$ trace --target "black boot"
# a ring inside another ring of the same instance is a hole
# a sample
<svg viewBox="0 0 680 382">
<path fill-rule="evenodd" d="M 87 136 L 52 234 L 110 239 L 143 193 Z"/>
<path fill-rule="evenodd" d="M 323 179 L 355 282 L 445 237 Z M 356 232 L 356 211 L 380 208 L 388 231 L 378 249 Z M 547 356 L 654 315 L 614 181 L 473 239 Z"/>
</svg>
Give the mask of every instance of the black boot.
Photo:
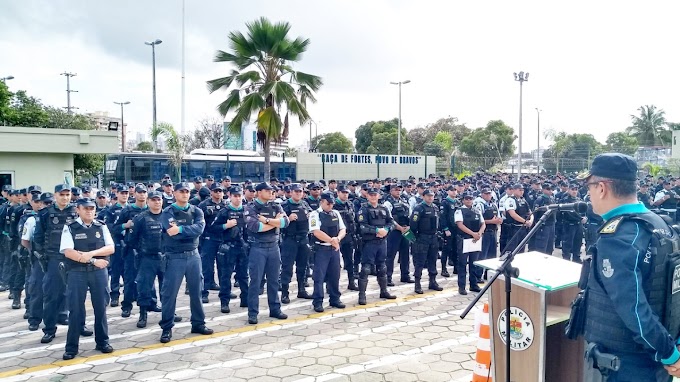
<svg viewBox="0 0 680 382">
<path fill-rule="evenodd" d="M 347 271 L 348 277 L 348 290 L 357 291 L 358 289 L 358 287 L 355 281 L 354 275 L 352 270 L 351 269 Z"/>
<path fill-rule="evenodd" d="M 145 328 L 147 325 L 147 308 L 145 307 L 140 307 L 139 320 L 138 318 L 137 327 L 140 328 Z"/>
<path fill-rule="evenodd" d="M 440 287 L 436 281 L 436 276 L 430 276 L 429 279 L 429 289 L 431 290 L 442 291 L 443 289 L 441 286 Z"/>
<path fill-rule="evenodd" d="M 358 281 L 358 285 L 359 293 L 358 301 L 359 305 L 366 305 L 366 292 L 368 281 L 368 279 L 361 279 L 361 277 Z"/>
<path fill-rule="evenodd" d="M 13 301 L 11 307 L 11 308 L 17 310 L 21 308 L 21 291 L 15 291 L 13 295 Z"/>
<path fill-rule="evenodd" d="M 312 299 L 312 296 L 308 294 L 308 293 L 306 290 L 304 285 L 299 282 L 298 283 L 298 292 L 297 296 L 298 298 L 307 299 Z"/>
<path fill-rule="evenodd" d="M 387 278 L 387 286 L 391 286 L 389 287 L 395 286 L 394 281 L 393 283 L 392 278 L 393 277 L 389 276 Z"/>
<path fill-rule="evenodd" d="M 290 299 L 289 295 L 288 286 L 284 287 L 286 288 L 282 288 L 281 297 L 281 303 L 284 304 L 288 304 L 290 303 Z"/>
<path fill-rule="evenodd" d="M 421 279 L 416 277 L 414 287 L 414 292 L 417 294 L 422 294 L 424 293 L 421 285 Z"/>
<path fill-rule="evenodd" d="M 446 262 L 442 262 L 442 266 L 441 269 L 442 269 L 440 273 L 442 277 L 449 277 L 451 276 L 447 269 Z"/>
<path fill-rule="evenodd" d="M 380 298 L 391 299 L 396 299 L 396 296 L 390 294 L 387 290 L 387 277 L 385 276 L 382 276 L 378 277 L 378 282 L 380 289 Z"/>
</svg>

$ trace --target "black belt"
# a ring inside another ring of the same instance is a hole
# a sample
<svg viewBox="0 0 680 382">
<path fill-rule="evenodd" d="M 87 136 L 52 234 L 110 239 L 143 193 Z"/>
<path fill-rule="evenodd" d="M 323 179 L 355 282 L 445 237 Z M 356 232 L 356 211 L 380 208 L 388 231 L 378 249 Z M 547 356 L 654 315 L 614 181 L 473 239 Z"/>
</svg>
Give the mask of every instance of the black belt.
<svg viewBox="0 0 680 382">
<path fill-rule="evenodd" d="M 100 269 L 93 265 L 86 265 L 84 266 L 79 266 L 73 267 L 68 271 L 79 272 L 93 272 L 99 270 L 104 270 L 105 268 Z"/>
<path fill-rule="evenodd" d="M 251 244 L 251 248 L 270 248 L 278 246 L 278 242 L 252 242 Z"/>
<path fill-rule="evenodd" d="M 192 256 L 197 255 L 196 250 L 192 250 L 190 251 L 176 252 L 172 252 L 166 253 L 166 256 L 170 259 L 175 259 L 188 258 Z"/>
<path fill-rule="evenodd" d="M 159 253 L 149 254 L 143 253 L 142 252 L 141 257 L 147 258 L 160 259 L 160 257 L 163 255 Z"/>
</svg>

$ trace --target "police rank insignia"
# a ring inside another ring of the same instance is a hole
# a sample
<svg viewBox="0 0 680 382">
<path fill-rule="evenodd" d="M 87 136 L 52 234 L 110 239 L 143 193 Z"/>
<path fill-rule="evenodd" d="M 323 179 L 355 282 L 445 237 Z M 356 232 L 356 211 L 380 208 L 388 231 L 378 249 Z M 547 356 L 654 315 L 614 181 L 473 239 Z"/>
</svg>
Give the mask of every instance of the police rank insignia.
<svg viewBox="0 0 680 382">
<path fill-rule="evenodd" d="M 614 271 L 613 267 L 612 267 L 609 259 L 603 259 L 602 274 L 607 278 L 611 278 L 613 275 Z"/>
<path fill-rule="evenodd" d="M 414 214 L 412 218 L 412 219 L 414 222 L 418 220 L 418 216 L 419 216 L 418 214 Z"/>
<path fill-rule="evenodd" d="M 359 215 L 358 219 L 359 221 L 363 221 L 364 219 L 363 215 Z"/>
<path fill-rule="evenodd" d="M 618 227 L 618 226 L 622 219 L 622 217 L 618 217 L 613 220 L 605 225 L 598 233 L 605 234 L 615 233 Z"/>
<path fill-rule="evenodd" d="M 95 236 L 97 239 L 101 238 L 101 236 L 100 232 L 97 231 L 95 234 Z"/>
</svg>

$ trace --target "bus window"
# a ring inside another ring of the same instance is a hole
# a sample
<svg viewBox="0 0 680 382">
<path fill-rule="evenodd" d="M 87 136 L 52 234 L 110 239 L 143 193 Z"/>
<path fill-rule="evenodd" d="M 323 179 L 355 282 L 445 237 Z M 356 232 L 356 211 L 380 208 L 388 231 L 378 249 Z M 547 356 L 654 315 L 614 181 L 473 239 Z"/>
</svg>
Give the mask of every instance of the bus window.
<svg viewBox="0 0 680 382">
<path fill-rule="evenodd" d="M 151 180 L 151 158 L 126 158 L 127 163 L 126 180 L 134 182 L 146 182 Z"/>
<path fill-rule="evenodd" d="M 217 181 L 227 175 L 226 168 L 226 162 L 209 162 L 208 165 L 208 170 L 206 174 L 204 175 L 213 175 Z"/>
<path fill-rule="evenodd" d="M 243 171 L 243 167 L 241 162 L 233 162 L 233 161 L 229 163 L 229 170 L 228 175 L 232 178 L 232 182 L 240 182 L 244 181 Z"/>
<path fill-rule="evenodd" d="M 182 177 L 187 179 L 191 181 L 193 178 L 198 176 L 203 177 L 207 174 L 205 173 L 206 169 L 206 162 L 202 161 L 196 161 L 192 160 L 187 163 L 187 171 L 182 171 Z M 183 167 L 184 169 L 184 162 Z"/>
<path fill-rule="evenodd" d="M 169 160 L 165 159 L 154 159 L 152 162 L 151 176 L 150 180 L 156 182 L 160 182 L 164 174 L 168 174 L 173 176 L 174 169 L 172 169 L 170 165 Z"/>
<path fill-rule="evenodd" d="M 246 162 L 243 163 L 244 171 L 244 177 L 253 181 L 261 181 L 263 177 L 263 163 Z"/>
</svg>

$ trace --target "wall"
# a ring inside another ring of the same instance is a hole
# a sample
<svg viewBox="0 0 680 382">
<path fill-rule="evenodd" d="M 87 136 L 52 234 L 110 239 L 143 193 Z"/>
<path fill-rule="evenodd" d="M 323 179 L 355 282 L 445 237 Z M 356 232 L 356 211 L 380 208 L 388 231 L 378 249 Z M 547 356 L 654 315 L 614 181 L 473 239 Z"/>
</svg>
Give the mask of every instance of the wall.
<svg viewBox="0 0 680 382">
<path fill-rule="evenodd" d="M 680 130 L 672 130 L 672 134 L 671 157 L 674 159 L 680 159 Z"/>
<path fill-rule="evenodd" d="M 0 152 L 0 173 L 7 171 L 14 171 L 14 188 L 22 188 L 36 184 L 41 186 L 44 191 L 53 192 L 55 184 L 64 183 L 64 172 L 69 171 L 72 175 L 73 171 L 73 154 L 46 154 L 24 153 L 6 153 Z"/>
<path fill-rule="evenodd" d="M 69 153 L 90 154 L 113 153 L 118 152 L 119 144 L 117 132 L 88 130 L 50 129 L 36 128 L 12 127 L 0 126 L 0 152 L 22 152 L 45 153 Z"/>
<path fill-rule="evenodd" d="M 297 178 L 308 180 L 330 179 L 341 180 L 355 180 L 394 177 L 404 180 L 411 176 L 418 178 L 425 177 L 431 173 L 435 173 L 436 163 L 436 157 L 432 156 L 392 155 L 343 154 L 297 153 Z"/>
</svg>

